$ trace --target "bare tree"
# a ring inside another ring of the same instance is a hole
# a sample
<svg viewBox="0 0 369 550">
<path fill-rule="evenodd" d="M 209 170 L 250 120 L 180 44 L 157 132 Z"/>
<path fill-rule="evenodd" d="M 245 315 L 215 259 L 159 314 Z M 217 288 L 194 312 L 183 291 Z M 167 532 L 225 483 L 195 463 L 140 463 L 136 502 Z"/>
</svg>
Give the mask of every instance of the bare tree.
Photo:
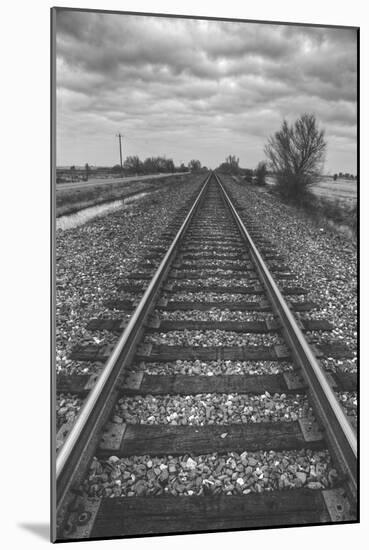
<svg viewBox="0 0 369 550">
<path fill-rule="evenodd" d="M 231 174 L 238 174 L 240 170 L 239 167 L 239 159 L 238 157 L 237 159 L 235 155 L 228 155 L 225 160 L 225 162 L 221 163 L 219 167 L 216 169 L 221 172 Z"/>
<path fill-rule="evenodd" d="M 133 173 L 137 174 L 142 172 L 143 165 L 138 156 L 128 156 L 125 161 L 123 165 L 124 169 L 125 170 L 129 173 Z"/>
<path fill-rule="evenodd" d="M 226 162 L 233 167 L 237 168 L 238 170 L 239 162 L 239 158 L 236 158 L 235 155 L 228 155 L 230 156 L 226 157 Z"/>
<path fill-rule="evenodd" d="M 262 161 L 260 161 L 255 171 L 255 175 L 256 179 L 255 183 L 261 186 L 266 185 L 266 182 L 267 166 L 266 162 Z"/>
<path fill-rule="evenodd" d="M 327 144 L 324 138 L 324 130 L 319 130 L 316 119 L 314 115 L 305 113 L 290 126 L 284 120 L 280 130 L 270 137 L 265 148 L 265 153 L 269 161 L 271 169 L 276 173 L 278 187 L 282 194 L 298 200 L 306 193 L 307 187 L 316 181 L 321 174 L 323 166 Z"/>
<path fill-rule="evenodd" d="M 188 167 L 190 171 L 197 171 L 201 170 L 201 163 L 199 160 L 193 159 L 188 163 Z"/>
</svg>

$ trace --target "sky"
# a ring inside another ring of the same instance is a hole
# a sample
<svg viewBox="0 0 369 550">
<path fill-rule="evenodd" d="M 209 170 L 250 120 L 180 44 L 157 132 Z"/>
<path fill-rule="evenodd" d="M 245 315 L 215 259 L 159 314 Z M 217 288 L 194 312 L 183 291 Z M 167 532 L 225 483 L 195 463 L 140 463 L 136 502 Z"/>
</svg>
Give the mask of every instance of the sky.
<svg viewBox="0 0 369 550">
<path fill-rule="evenodd" d="M 56 36 L 57 130 L 57 166 L 89 165 L 110 166 L 119 163 L 118 132 L 122 134 L 123 157 L 137 154 L 143 161 L 146 157 L 162 155 L 173 159 L 176 164 L 196 159 L 210 168 L 215 168 L 230 154 L 238 156 L 242 167 L 254 168 L 258 162 L 265 159 L 264 148 L 267 138 L 279 129 L 284 118 L 291 123 L 304 112 L 314 113 L 320 128 L 324 128 L 328 147 L 325 165 L 325 173 L 343 172 L 356 173 L 356 103 L 357 99 L 356 80 L 356 30 L 222 21 L 216 21 L 84 12 L 62 10 L 57 13 Z"/>
</svg>

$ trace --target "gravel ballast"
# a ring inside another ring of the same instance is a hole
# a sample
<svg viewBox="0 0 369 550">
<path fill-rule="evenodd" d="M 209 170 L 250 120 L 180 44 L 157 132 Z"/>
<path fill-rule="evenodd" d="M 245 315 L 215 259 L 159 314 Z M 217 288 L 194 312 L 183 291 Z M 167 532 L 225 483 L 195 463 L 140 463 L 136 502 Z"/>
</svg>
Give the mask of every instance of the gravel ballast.
<svg viewBox="0 0 369 550">
<path fill-rule="evenodd" d="M 57 396 L 56 407 L 56 428 L 59 429 L 63 424 L 68 423 L 72 423 L 75 419 L 78 414 L 81 407 L 83 403 L 82 399 L 74 395 L 70 394 L 64 394 L 62 393 Z"/>
<path fill-rule="evenodd" d="M 308 290 L 308 298 L 316 303 L 321 310 L 325 312 L 325 318 L 334 325 L 335 331 L 327 338 L 317 334 L 317 341 L 340 340 L 352 348 L 356 347 L 357 337 L 357 250 L 356 243 L 344 236 L 329 230 L 324 223 L 320 226 L 305 212 L 291 205 L 284 204 L 278 197 L 266 192 L 260 192 L 248 185 L 238 185 L 230 177 L 224 176 L 222 180 L 231 194 L 245 210 L 240 211 L 241 218 L 246 222 L 251 221 L 256 223 L 263 234 L 267 235 L 276 251 L 284 257 L 284 262 L 298 278 L 298 284 Z M 292 300 L 297 301 L 295 295 Z"/>
<path fill-rule="evenodd" d="M 284 339 L 277 333 L 260 334 L 244 333 L 239 333 L 231 331 L 217 330 L 183 330 L 179 331 L 171 331 L 160 333 L 146 334 L 144 341 L 156 345 L 181 346 L 199 346 L 203 347 L 218 346 L 237 346 L 258 347 L 284 344 Z"/>
<path fill-rule="evenodd" d="M 130 209 L 122 209 L 108 215 L 96 218 L 79 227 L 63 231 L 59 229 L 56 234 L 56 364 L 57 372 L 69 373 L 70 369 L 74 370 L 73 362 L 68 359 L 69 352 L 73 346 L 88 339 L 99 338 L 96 334 L 89 334 L 85 327 L 90 320 L 106 312 L 103 302 L 110 298 L 120 297 L 116 289 L 127 274 L 135 270 L 141 259 L 151 245 L 158 241 L 161 233 L 171 221 L 175 219 L 177 210 L 185 205 L 204 179 L 204 175 L 192 176 L 191 181 L 168 188 L 163 192 L 134 204 Z M 105 335 L 105 341 L 114 343 L 117 336 Z"/>
<path fill-rule="evenodd" d="M 132 371 L 144 371 L 152 375 L 173 375 L 177 374 L 194 375 L 240 375 L 244 374 L 251 375 L 273 375 L 291 371 L 295 368 L 292 363 L 279 361 L 212 361 L 206 362 L 198 360 L 191 361 L 177 360 L 178 361 L 166 363 L 167 362 L 134 363 L 131 368 Z"/>
<path fill-rule="evenodd" d="M 271 395 L 267 392 L 260 395 L 238 394 L 205 394 L 187 395 L 145 396 L 125 397 L 119 400 L 114 410 L 112 421 L 117 423 L 148 424 L 187 425 L 249 423 L 291 421 L 295 421 L 299 418 L 310 415 L 312 411 L 308 403 L 306 396 L 297 394 L 293 395 L 279 394 Z"/>
<path fill-rule="evenodd" d="M 232 311 L 225 309 L 223 310 L 214 308 L 207 311 L 196 310 L 180 311 L 157 311 L 157 313 L 162 320 L 183 320 L 206 321 L 262 321 L 275 319 L 274 315 L 270 312 L 239 311 Z"/>
<path fill-rule="evenodd" d="M 348 373 L 357 373 L 357 357 L 351 359 L 347 359 L 341 360 L 333 358 L 326 358 L 319 360 L 324 369 L 330 372 L 335 373 L 339 372 Z"/>
<path fill-rule="evenodd" d="M 211 264 L 212 268 L 222 269 L 226 268 L 230 265 L 237 267 L 243 267 L 247 268 L 249 266 L 250 260 L 230 259 L 216 259 L 212 258 L 206 259 L 199 258 L 193 259 L 185 258 L 181 268 L 187 267 L 192 268 L 203 269 Z"/>
<path fill-rule="evenodd" d="M 353 418 L 355 421 L 357 418 L 357 392 L 342 392 L 337 393 L 338 398 L 347 416 Z"/>
<path fill-rule="evenodd" d="M 269 451 L 217 454 L 169 456 L 165 457 L 136 456 L 120 459 L 113 455 L 103 462 L 94 458 L 90 466 L 88 477 L 84 480 L 82 488 L 89 497 L 124 497 L 169 494 L 177 496 L 208 495 L 246 495 L 252 493 L 261 493 L 265 491 L 284 490 L 304 487 L 315 490 L 334 487 L 337 481 L 337 473 L 332 464 L 328 451 L 299 450 L 281 452 Z"/>
<path fill-rule="evenodd" d="M 214 292 L 188 292 L 184 291 L 180 292 L 178 291 L 164 297 L 167 297 L 169 301 L 201 301 L 214 304 L 225 301 L 238 302 L 246 301 L 260 302 L 264 295 L 252 294 L 247 294 L 247 295 L 231 293 L 226 293 L 218 294 Z"/>
<path fill-rule="evenodd" d="M 205 279 L 201 279 L 201 284 L 205 289 L 208 287 L 216 286 L 224 288 L 235 287 L 248 287 L 252 285 L 255 281 L 255 279 L 247 278 L 240 278 L 242 277 L 232 278 L 228 277 L 224 278 L 216 277 L 208 277 Z M 174 287 L 176 289 L 181 288 L 185 289 L 194 285 L 198 281 L 181 279 L 179 280 L 175 280 Z"/>
</svg>

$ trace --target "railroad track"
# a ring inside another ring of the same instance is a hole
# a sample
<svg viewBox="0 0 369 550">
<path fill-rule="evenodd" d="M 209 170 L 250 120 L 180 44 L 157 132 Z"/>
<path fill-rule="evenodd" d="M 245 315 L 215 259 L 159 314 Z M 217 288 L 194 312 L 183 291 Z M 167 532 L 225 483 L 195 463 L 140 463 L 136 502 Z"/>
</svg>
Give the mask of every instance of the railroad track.
<svg viewBox="0 0 369 550">
<path fill-rule="evenodd" d="M 322 357 L 350 357 L 351 351 L 341 344 L 315 345 L 312 336 L 317 331 L 330 331 L 334 328 L 328 322 L 304 317 L 305 312 L 314 311 L 315 307 L 265 235 L 259 233 L 257 225 L 244 226 L 240 212 L 216 174 L 210 173 L 186 213 L 162 234 L 163 242 L 149 252 L 142 266 L 121 285 L 122 298 L 107 302 L 113 313 L 110 318 L 91 319 L 89 330 L 108 330 L 121 335 L 114 349 L 88 343 L 73 349 L 72 358 L 83 361 L 100 361 L 104 366 L 100 375 L 58 376 L 57 391 L 77 396 L 85 402 L 74 425 L 61 427 L 58 434 L 59 447 L 56 463 L 56 540 L 171 533 L 357 521 L 356 435 L 334 392 L 356 390 L 356 378 L 348 373 L 324 374 L 317 360 Z"/>
</svg>

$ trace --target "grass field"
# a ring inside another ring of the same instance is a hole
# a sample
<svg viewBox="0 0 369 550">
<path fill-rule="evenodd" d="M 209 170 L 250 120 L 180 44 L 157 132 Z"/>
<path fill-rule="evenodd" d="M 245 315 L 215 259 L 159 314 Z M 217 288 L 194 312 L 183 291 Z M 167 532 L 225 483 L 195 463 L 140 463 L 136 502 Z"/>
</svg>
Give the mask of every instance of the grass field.
<svg viewBox="0 0 369 550">
<path fill-rule="evenodd" d="M 351 180 L 340 178 L 334 181 L 332 177 L 324 176 L 317 184 L 313 185 L 310 189 L 313 195 L 303 208 L 310 213 L 318 222 L 325 222 L 334 229 L 347 236 L 355 238 L 357 234 L 357 192 L 358 182 L 355 180 Z M 273 176 L 267 176 L 266 181 L 267 185 L 274 186 L 275 181 Z"/>
<path fill-rule="evenodd" d="M 337 181 L 333 181 L 333 179 L 329 178 L 325 178 L 320 182 L 312 187 L 312 191 L 318 196 L 323 197 L 329 200 L 344 202 L 349 203 L 352 207 L 357 200 L 357 181 L 355 180 L 337 179 Z"/>
<path fill-rule="evenodd" d="M 335 181 L 330 176 L 323 176 L 321 180 L 310 188 L 315 195 L 335 202 L 336 200 L 348 203 L 353 206 L 357 200 L 357 186 L 358 184 L 356 180 L 338 179 Z M 275 185 L 275 181 L 273 176 L 267 176 L 266 181 L 268 185 Z"/>
<path fill-rule="evenodd" d="M 110 185 L 93 186 L 92 188 L 83 188 L 64 191 L 56 194 L 56 217 L 74 213 L 85 208 L 88 208 L 96 205 L 123 199 L 140 192 L 153 190 L 180 183 L 188 176 L 184 175 L 173 175 L 173 177 L 169 177 L 150 180 L 128 182 L 124 186 L 120 183 L 114 183 Z"/>
</svg>

